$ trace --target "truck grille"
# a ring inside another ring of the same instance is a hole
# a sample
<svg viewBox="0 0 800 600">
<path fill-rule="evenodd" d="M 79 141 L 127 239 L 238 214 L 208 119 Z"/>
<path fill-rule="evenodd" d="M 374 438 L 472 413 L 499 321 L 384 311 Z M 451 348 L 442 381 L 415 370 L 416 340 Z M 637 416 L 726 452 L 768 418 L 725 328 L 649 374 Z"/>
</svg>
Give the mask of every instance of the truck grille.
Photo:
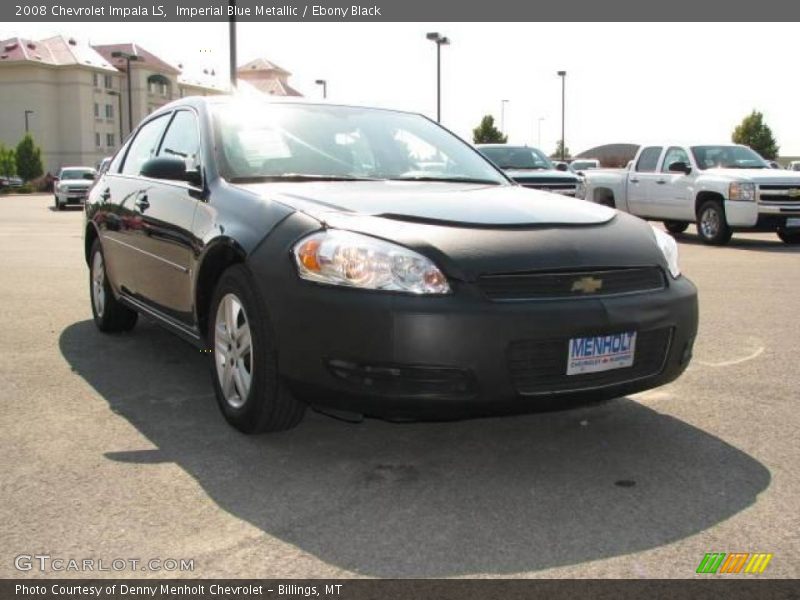
<svg viewBox="0 0 800 600">
<path fill-rule="evenodd" d="M 576 179 L 567 177 L 557 178 L 523 177 L 517 177 L 513 179 L 523 187 L 574 196 L 576 191 L 577 183 Z"/>
<path fill-rule="evenodd" d="M 663 370 L 672 335 L 672 328 L 664 328 L 655 330 L 638 332 L 633 365 L 629 367 L 600 372 L 566 376 L 567 367 L 569 338 L 520 341 L 510 344 L 508 350 L 508 362 L 512 383 L 517 392 L 524 395 L 533 395 L 577 391 L 597 388 L 634 381 L 658 375 Z"/>
<path fill-rule="evenodd" d="M 478 279 L 478 286 L 489 299 L 496 301 L 508 301 L 574 298 L 593 298 L 615 295 L 650 292 L 665 289 L 666 283 L 663 271 L 658 266 L 599 270 L 540 272 L 485 275 Z"/>
<path fill-rule="evenodd" d="M 761 203 L 768 204 L 800 203 L 800 181 L 796 184 L 765 184 L 759 186 L 759 199 Z"/>
</svg>

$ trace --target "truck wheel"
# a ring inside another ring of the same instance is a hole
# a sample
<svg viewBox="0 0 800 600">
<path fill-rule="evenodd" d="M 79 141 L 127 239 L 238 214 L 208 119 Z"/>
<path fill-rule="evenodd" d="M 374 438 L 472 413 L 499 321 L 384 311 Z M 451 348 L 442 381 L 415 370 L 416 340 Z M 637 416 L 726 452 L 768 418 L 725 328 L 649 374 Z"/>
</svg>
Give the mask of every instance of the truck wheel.
<svg viewBox="0 0 800 600">
<path fill-rule="evenodd" d="M 697 214 L 697 221 L 696 223 L 698 235 L 704 243 L 711 245 L 724 245 L 732 238 L 732 232 L 727 223 L 722 204 L 719 200 L 708 200 L 702 204 Z"/>
<path fill-rule="evenodd" d="M 688 227 L 689 223 L 685 222 L 675 221 L 668 221 L 663 222 L 664 225 L 667 231 L 672 234 L 679 234 L 684 232 Z"/>
<path fill-rule="evenodd" d="M 776 233 L 781 240 L 785 243 L 791 245 L 795 245 L 800 244 L 800 230 L 796 230 L 778 229 Z"/>
<path fill-rule="evenodd" d="M 216 397 L 223 415 L 232 426 L 244 433 L 257 433 L 290 429 L 301 422 L 306 405 L 294 398 L 281 382 L 278 374 L 276 341 L 269 324 L 267 309 L 247 269 L 241 265 L 235 265 L 226 270 L 220 278 L 212 299 L 209 314 L 208 342 L 210 346 L 210 364 Z"/>
</svg>

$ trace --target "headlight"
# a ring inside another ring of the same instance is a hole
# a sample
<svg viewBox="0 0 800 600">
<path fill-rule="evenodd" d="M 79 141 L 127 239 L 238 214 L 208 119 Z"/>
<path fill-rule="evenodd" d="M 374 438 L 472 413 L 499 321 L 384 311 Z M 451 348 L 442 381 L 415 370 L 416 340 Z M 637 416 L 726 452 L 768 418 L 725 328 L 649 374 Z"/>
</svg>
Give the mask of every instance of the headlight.
<svg viewBox="0 0 800 600">
<path fill-rule="evenodd" d="M 673 278 L 678 278 L 680 275 L 680 271 L 678 255 L 678 247 L 674 238 L 662 230 L 652 225 L 651 226 L 655 236 L 656 242 L 663 254 L 667 263 L 669 271 Z"/>
<path fill-rule="evenodd" d="M 743 183 L 735 182 L 730 184 L 729 189 L 729 200 L 746 201 L 755 201 L 756 193 L 755 183 Z"/>
<path fill-rule="evenodd" d="M 310 235 L 299 241 L 292 249 L 300 277 L 307 280 L 335 285 L 375 290 L 397 291 L 418 294 L 447 294 L 451 290 L 443 273 L 427 258 L 411 250 L 395 244 L 365 235 L 339 230 L 329 230 Z"/>
<path fill-rule="evenodd" d="M 584 180 L 581 178 L 577 180 L 576 186 L 575 197 L 581 199 L 585 199 L 586 193 L 586 185 Z"/>
</svg>

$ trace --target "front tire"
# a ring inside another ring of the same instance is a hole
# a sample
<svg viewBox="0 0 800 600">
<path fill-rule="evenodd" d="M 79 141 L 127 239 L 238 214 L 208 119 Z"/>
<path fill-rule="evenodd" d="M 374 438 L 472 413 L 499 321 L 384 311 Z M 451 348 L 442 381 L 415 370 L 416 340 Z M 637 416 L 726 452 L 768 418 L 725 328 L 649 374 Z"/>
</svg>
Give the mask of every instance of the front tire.
<svg viewBox="0 0 800 600">
<path fill-rule="evenodd" d="M 732 236 L 732 232 L 727 223 L 722 204 L 719 200 L 708 200 L 702 204 L 697 214 L 697 221 L 696 223 L 698 235 L 703 242 L 710 245 L 723 245 L 729 242 Z"/>
<path fill-rule="evenodd" d="M 248 434 L 285 430 L 295 427 L 303 418 L 305 405 L 293 397 L 281 382 L 278 373 L 275 340 L 270 327 L 266 308 L 249 273 L 243 265 L 235 265 L 226 270 L 221 277 L 212 298 L 209 314 L 208 340 L 211 347 L 210 364 L 216 397 L 220 408 L 227 421 L 238 430 Z"/>
<path fill-rule="evenodd" d="M 800 230 L 796 230 L 778 229 L 776 233 L 781 240 L 786 244 L 791 245 L 796 245 L 800 244 Z"/>
<path fill-rule="evenodd" d="M 61 211 L 63 208 L 63 204 L 59 202 L 58 196 L 54 196 L 54 206 L 56 210 Z"/>
<path fill-rule="evenodd" d="M 677 221 L 668 221 L 663 222 L 666 230 L 673 235 L 678 234 L 685 232 L 688 227 L 689 223 L 685 222 Z"/>
<path fill-rule="evenodd" d="M 98 329 L 104 333 L 128 331 L 134 327 L 138 318 L 138 313 L 125 306 L 115 298 L 107 277 L 103 252 L 99 239 L 95 239 L 90 252 L 90 269 L 89 278 L 91 305 L 94 321 Z"/>
</svg>

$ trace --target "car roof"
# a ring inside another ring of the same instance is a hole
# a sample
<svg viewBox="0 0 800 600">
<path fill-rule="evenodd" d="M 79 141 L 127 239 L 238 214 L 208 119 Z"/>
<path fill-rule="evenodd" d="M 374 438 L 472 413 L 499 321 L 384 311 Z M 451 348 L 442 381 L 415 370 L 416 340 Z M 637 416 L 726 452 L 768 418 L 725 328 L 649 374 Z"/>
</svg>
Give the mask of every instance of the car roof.
<svg viewBox="0 0 800 600">
<path fill-rule="evenodd" d="M 86 170 L 90 170 L 95 171 L 94 167 L 75 165 L 73 166 L 63 166 L 59 169 L 61 170 L 80 169 Z"/>
</svg>

